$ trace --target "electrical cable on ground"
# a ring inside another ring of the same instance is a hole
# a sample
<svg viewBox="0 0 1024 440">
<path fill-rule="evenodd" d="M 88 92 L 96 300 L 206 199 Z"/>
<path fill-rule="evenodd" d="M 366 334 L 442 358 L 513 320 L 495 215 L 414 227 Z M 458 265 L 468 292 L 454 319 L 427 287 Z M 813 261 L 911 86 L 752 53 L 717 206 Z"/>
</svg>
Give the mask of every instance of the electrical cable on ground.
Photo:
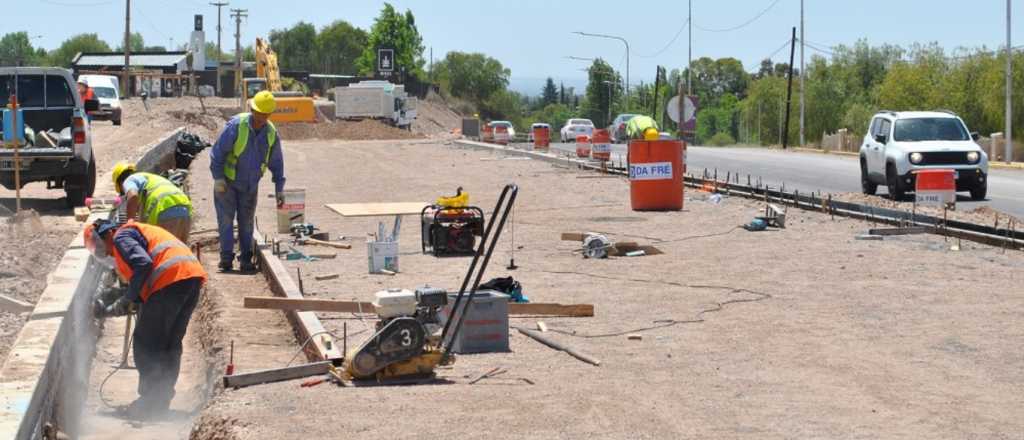
<svg viewBox="0 0 1024 440">
<path fill-rule="evenodd" d="M 105 385 L 114 374 L 128 367 L 127 362 L 116 366 L 114 368 L 101 382 L 98 389 L 97 394 L 104 406 L 111 410 L 117 410 L 118 408 L 112 405 L 106 398 L 103 392 Z M 127 347 L 131 347 L 134 339 L 134 331 L 129 337 Z"/>
<path fill-rule="evenodd" d="M 733 27 L 717 29 L 713 28 L 705 28 L 695 24 L 693 28 L 708 32 L 729 32 L 737 30 L 747 26 L 759 19 L 778 4 L 780 0 L 774 0 L 770 5 L 753 17 L 739 25 Z"/>
<path fill-rule="evenodd" d="M 654 244 L 673 243 L 687 241 L 692 239 L 709 238 L 727 235 L 741 228 L 741 226 L 735 226 L 728 230 L 722 232 L 702 235 L 689 236 L 676 239 L 665 240 L 655 241 Z"/>
</svg>

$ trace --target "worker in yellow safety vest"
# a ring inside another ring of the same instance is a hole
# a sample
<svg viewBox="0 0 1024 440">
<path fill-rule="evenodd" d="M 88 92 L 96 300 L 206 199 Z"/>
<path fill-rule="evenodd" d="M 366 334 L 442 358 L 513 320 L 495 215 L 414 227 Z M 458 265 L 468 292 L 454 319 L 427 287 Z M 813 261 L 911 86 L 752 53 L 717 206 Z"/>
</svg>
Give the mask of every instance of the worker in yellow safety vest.
<svg viewBox="0 0 1024 440">
<path fill-rule="evenodd" d="M 211 171 L 214 181 L 214 200 L 217 216 L 220 250 L 219 270 L 228 271 L 233 269 L 234 249 L 233 225 L 237 217 L 240 267 L 242 272 L 255 272 L 253 245 L 254 218 L 258 197 L 259 182 L 269 168 L 273 176 L 277 205 L 281 207 L 285 182 L 283 157 L 280 138 L 275 126 L 269 119 L 276 107 L 274 96 L 269 91 L 261 91 L 254 96 L 249 104 L 251 112 L 237 115 L 228 121 L 211 151 Z"/>
<path fill-rule="evenodd" d="M 626 125 L 626 134 L 629 139 L 639 140 L 639 139 L 651 141 L 659 139 L 659 133 L 657 124 L 655 120 L 647 116 L 640 115 L 630 118 Z"/>
<path fill-rule="evenodd" d="M 161 226 L 183 242 L 188 243 L 193 209 L 189 197 L 176 185 L 164 177 L 152 173 L 138 172 L 133 164 L 126 162 L 121 162 L 115 165 L 112 176 L 116 191 L 126 199 L 127 207 L 126 212 L 129 219 L 137 219 L 144 223 Z"/>
</svg>

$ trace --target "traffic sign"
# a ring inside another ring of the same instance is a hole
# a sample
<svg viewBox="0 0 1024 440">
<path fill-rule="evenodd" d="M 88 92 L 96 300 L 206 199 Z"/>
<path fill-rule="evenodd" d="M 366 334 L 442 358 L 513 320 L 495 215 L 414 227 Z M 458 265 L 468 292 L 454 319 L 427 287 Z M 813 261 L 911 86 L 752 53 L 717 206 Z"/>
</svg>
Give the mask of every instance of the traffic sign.
<svg viewBox="0 0 1024 440">
<path fill-rule="evenodd" d="M 385 73 L 385 72 L 389 73 L 394 71 L 394 49 L 388 49 L 382 48 L 378 50 L 378 59 L 377 68 L 378 72 Z"/>
<path fill-rule="evenodd" d="M 683 117 L 683 124 L 687 129 L 692 130 L 695 125 L 696 120 L 697 102 L 697 96 L 686 96 L 684 102 Z M 667 102 L 666 110 L 671 120 L 677 123 L 680 123 L 679 107 L 679 96 L 675 96 Z"/>
</svg>

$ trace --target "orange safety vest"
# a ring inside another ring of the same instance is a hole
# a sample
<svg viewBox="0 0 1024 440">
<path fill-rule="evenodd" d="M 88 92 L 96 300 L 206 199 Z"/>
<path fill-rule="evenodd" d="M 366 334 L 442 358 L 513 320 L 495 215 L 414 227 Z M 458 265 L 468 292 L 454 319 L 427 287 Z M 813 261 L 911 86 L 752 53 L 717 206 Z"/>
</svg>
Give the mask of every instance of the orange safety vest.
<svg viewBox="0 0 1024 440">
<path fill-rule="evenodd" d="M 136 228 L 148 242 L 148 251 L 153 263 L 152 270 L 140 293 L 141 297 L 144 303 L 152 294 L 176 282 L 193 278 L 201 278 L 205 284 L 207 275 L 201 264 L 191 251 L 188 246 L 164 229 L 157 226 L 140 223 L 131 220 L 122 227 Z M 124 259 L 115 245 L 113 253 L 119 275 L 126 280 L 131 280 L 133 271 L 131 267 Z"/>
</svg>

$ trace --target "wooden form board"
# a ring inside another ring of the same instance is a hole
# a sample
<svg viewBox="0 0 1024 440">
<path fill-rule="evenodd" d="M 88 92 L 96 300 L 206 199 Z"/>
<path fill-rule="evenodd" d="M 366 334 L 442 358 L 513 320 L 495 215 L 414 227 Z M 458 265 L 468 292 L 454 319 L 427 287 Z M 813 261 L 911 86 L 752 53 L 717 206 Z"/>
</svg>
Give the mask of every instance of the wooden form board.
<svg viewBox="0 0 1024 440">
<path fill-rule="evenodd" d="M 331 335 L 326 334 L 323 325 L 313 312 L 303 311 L 286 311 L 286 315 L 302 344 L 312 336 L 312 341 L 305 345 L 307 356 L 311 361 L 321 361 L 342 358 L 343 354 Z M 302 300 L 303 296 L 281 261 L 273 254 L 273 250 L 267 246 L 263 246 L 258 255 L 264 273 L 268 280 L 274 293 L 285 298 Z M 262 243 L 262 235 L 256 230 L 253 237 L 258 243 Z"/>
<path fill-rule="evenodd" d="M 348 313 L 375 313 L 375 307 L 371 302 L 364 302 L 316 299 L 304 299 L 269 297 L 245 297 L 243 307 L 248 308 L 285 310 L 294 311 L 310 311 Z M 594 317 L 594 306 L 590 304 L 569 304 L 565 305 L 552 303 L 508 303 L 509 315 L 546 316 L 586 317 Z"/>
<path fill-rule="evenodd" d="M 318 375 L 327 373 L 332 365 L 331 361 L 321 361 L 312 363 L 281 368 L 253 371 L 255 372 L 241 373 L 223 377 L 223 383 L 226 388 L 237 388 L 254 385 L 295 379 Z"/>
<path fill-rule="evenodd" d="M 417 202 L 401 202 L 399 203 L 346 203 L 326 204 L 325 207 L 345 217 L 364 217 L 381 216 L 404 215 L 419 215 L 429 203 Z"/>
</svg>

